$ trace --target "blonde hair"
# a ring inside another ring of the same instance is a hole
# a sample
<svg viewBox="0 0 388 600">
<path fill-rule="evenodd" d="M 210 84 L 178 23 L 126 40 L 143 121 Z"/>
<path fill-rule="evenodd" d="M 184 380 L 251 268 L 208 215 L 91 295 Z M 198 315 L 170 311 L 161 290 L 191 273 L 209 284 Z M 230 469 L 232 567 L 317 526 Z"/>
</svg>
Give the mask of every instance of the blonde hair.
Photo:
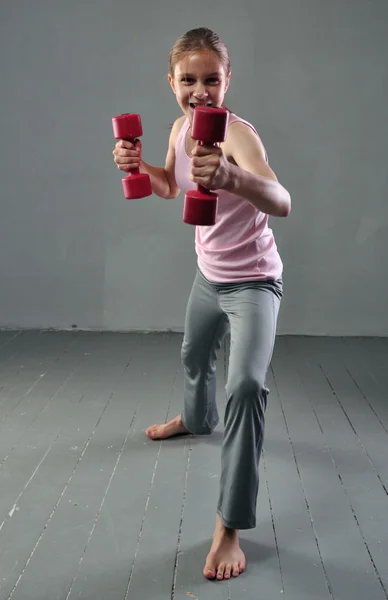
<svg viewBox="0 0 388 600">
<path fill-rule="evenodd" d="M 228 51 L 225 44 L 215 32 L 207 28 L 197 28 L 189 31 L 182 35 L 175 43 L 170 51 L 169 60 L 169 75 L 174 76 L 175 67 L 181 56 L 189 52 L 205 50 L 213 52 L 222 63 L 227 76 L 230 71 L 230 60 Z"/>
</svg>

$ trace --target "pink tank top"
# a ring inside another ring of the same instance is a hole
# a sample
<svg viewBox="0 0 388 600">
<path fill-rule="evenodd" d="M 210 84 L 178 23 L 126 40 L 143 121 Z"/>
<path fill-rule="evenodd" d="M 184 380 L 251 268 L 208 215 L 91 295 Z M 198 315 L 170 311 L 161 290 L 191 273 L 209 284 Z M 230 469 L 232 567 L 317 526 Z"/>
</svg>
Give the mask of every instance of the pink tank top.
<svg viewBox="0 0 388 600">
<path fill-rule="evenodd" d="M 223 190 L 216 190 L 219 196 L 216 220 L 215 226 L 196 226 L 195 235 L 195 247 L 197 255 L 198 267 L 209 281 L 218 282 L 240 282 L 259 279 L 277 279 L 282 276 L 283 265 L 277 248 L 272 230 L 268 226 L 268 216 L 258 210 L 247 200 Z M 189 127 L 189 120 L 186 119 L 176 141 L 176 156 L 175 175 L 177 184 L 184 193 L 191 189 L 195 189 L 196 185 L 190 180 L 191 160 L 186 151 L 186 137 Z M 229 124 L 238 120 L 248 125 L 257 133 L 253 126 L 231 112 L 229 119 Z"/>
</svg>

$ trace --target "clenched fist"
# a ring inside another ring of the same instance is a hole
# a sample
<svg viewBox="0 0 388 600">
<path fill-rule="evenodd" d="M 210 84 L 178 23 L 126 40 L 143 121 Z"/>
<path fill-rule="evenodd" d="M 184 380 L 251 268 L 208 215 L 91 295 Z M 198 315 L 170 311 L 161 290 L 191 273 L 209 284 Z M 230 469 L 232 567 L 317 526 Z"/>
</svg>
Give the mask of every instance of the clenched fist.
<svg viewBox="0 0 388 600">
<path fill-rule="evenodd" d="M 142 145 L 140 140 L 136 140 L 135 144 L 129 141 L 125 140 L 119 140 L 116 144 L 113 151 L 114 161 L 119 169 L 126 172 L 130 172 L 132 170 L 140 167 L 141 159 Z"/>
<path fill-rule="evenodd" d="M 230 168 L 229 163 L 220 147 L 204 146 L 198 144 L 192 151 L 192 159 L 191 180 L 209 190 L 215 190 L 224 188 L 229 179 L 230 173 Z"/>
</svg>

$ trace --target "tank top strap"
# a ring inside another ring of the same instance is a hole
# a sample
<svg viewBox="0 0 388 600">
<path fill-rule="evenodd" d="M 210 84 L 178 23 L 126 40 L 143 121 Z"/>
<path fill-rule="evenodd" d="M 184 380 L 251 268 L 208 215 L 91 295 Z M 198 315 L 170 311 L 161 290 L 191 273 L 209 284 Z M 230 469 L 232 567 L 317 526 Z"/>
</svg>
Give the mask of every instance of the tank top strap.
<svg viewBox="0 0 388 600">
<path fill-rule="evenodd" d="M 178 153 L 181 155 L 185 155 L 186 153 L 186 135 L 190 124 L 188 118 L 186 118 L 181 128 L 177 137 L 175 145 L 176 145 L 176 153 Z"/>
</svg>

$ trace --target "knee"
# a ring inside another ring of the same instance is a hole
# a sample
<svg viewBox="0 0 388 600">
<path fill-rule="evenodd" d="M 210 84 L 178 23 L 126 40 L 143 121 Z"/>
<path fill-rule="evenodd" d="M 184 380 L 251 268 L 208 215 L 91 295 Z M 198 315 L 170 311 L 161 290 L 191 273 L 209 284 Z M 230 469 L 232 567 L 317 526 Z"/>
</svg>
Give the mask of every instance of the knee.
<svg viewBox="0 0 388 600">
<path fill-rule="evenodd" d="M 185 339 L 184 339 L 182 343 L 181 350 L 181 359 L 183 363 L 187 362 L 188 359 L 190 355 L 190 348 L 188 344 Z"/>
<path fill-rule="evenodd" d="M 187 372 L 193 375 L 199 371 L 204 371 L 211 370 L 209 363 L 209 357 L 204 354 L 202 346 L 200 344 L 188 342 L 189 341 L 184 340 L 181 347 L 181 360 L 184 367 Z"/>
<path fill-rule="evenodd" d="M 226 386 L 227 399 L 235 398 L 239 402 L 258 402 L 265 405 L 267 396 L 269 390 L 266 386 L 264 376 L 261 376 L 250 374 L 236 376 L 229 379 Z"/>
<path fill-rule="evenodd" d="M 193 365 L 197 360 L 197 353 L 194 346 L 186 341 L 184 339 L 181 348 L 181 358 L 183 365 L 187 368 L 192 367 Z"/>
<path fill-rule="evenodd" d="M 198 355 L 198 352 L 193 345 L 185 341 L 184 340 L 181 349 L 181 359 L 185 372 L 191 377 L 195 377 L 200 369 L 200 359 Z"/>
</svg>

